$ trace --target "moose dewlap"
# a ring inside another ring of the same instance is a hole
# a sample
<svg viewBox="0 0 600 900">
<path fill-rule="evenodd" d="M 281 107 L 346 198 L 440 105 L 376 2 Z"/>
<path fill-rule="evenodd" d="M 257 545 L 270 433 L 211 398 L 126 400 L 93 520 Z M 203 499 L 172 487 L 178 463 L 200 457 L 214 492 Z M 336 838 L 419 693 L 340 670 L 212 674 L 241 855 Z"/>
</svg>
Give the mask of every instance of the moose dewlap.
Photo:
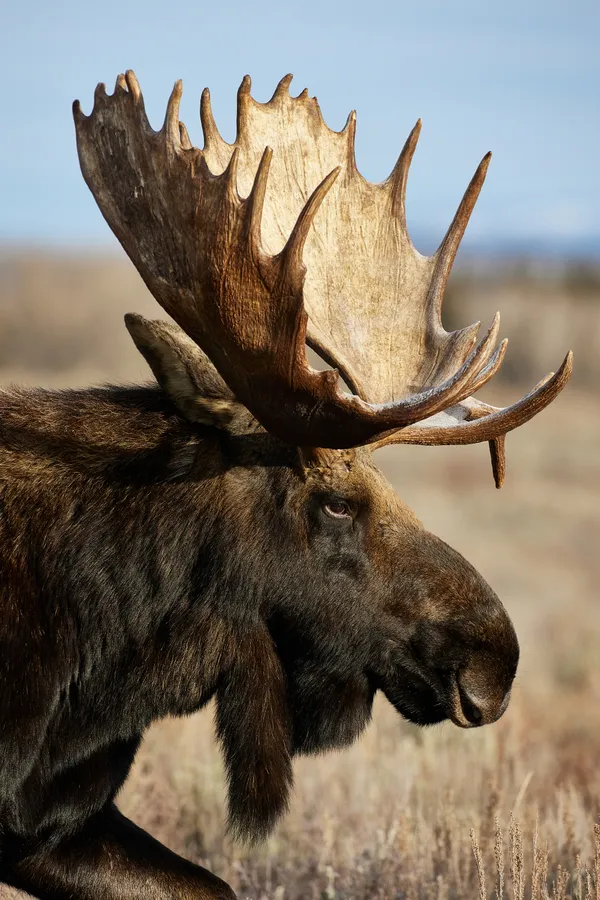
<svg viewBox="0 0 600 900">
<path fill-rule="evenodd" d="M 484 157 L 438 250 L 430 259 L 415 252 L 406 229 L 405 187 L 421 124 L 414 128 L 388 181 L 371 185 L 356 171 L 353 114 L 339 134 L 326 127 L 314 97 L 290 97 L 288 75 L 266 105 L 254 101 L 246 77 L 238 94 L 238 134 L 232 146 L 219 137 L 206 90 L 200 106 L 205 149 L 194 149 L 178 116 L 181 83 L 173 89 L 162 130 L 150 129 L 137 79 L 128 71 L 109 96 L 100 84 L 90 116 L 73 106 L 82 173 L 104 216 L 160 305 L 178 325 L 129 314 L 126 325 L 157 379 L 153 386 L 62 391 L 8 389 L 0 392 L 0 726 L 0 879 L 46 900 L 130 900 L 146 898 L 231 898 L 231 889 L 213 874 L 173 854 L 121 815 L 114 804 L 148 724 L 164 716 L 189 714 L 215 698 L 217 730 L 228 772 L 230 828 L 245 839 L 267 835 L 289 802 L 293 756 L 348 745 L 368 723 L 375 693 L 380 689 L 403 717 L 423 725 L 447 719 L 464 728 L 495 722 L 507 707 L 520 653 L 514 629 L 498 597 L 466 560 L 423 527 L 374 466 L 370 451 L 387 443 L 440 444 L 490 442 L 496 485 L 504 478 L 504 436 L 548 405 L 564 387 L 571 373 L 571 355 L 530 393 L 505 410 L 491 407 L 472 396 L 500 369 L 507 342 L 497 344 L 499 316 L 477 344 L 478 325 L 447 333 L 440 322 L 444 286 L 489 164 Z M 316 372 L 306 361 L 307 342 L 335 369 Z"/>
</svg>

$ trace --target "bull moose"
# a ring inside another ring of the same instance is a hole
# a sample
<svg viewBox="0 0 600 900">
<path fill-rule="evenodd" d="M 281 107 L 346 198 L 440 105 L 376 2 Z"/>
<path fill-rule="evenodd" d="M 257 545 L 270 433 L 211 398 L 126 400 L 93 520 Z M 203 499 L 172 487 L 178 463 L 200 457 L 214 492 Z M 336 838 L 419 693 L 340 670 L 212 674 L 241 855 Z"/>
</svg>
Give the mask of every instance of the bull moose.
<svg viewBox="0 0 600 900">
<path fill-rule="evenodd" d="M 177 324 L 126 316 L 126 326 L 157 380 L 152 386 L 55 391 L 8 388 L 0 393 L 0 880 L 48 900 L 141 900 L 145 898 L 232 898 L 233 892 L 220 878 L 169 851 L 122 815 L 114 803 L 149 723 L 168 715 L 187 715 L 215 699 L 217 732 L 227 766 L 229 825 L 237 836 L 258 840 L 268 833 L 288 805 L 294 755 L 349 745 L 368 724 L 375 692 L 381 690 L 401 715 L 421 726 L 447 719 L 464 728 L 495 722 L 507 706 L 520 652 L 513 627 L 497 596 L 468 562 L 425 528 L 392 490 L 372 462 L 370 451 L 389 443 L 458 444 L 489 441 L 497 487 L 504 477 L 504 436 L 552 402 L 571 376 L 571 358 L 513 406 L 497 409 L 472 397 L 500 368 L 507 342 L 497 345 L 498 317 L 478 344 L 477 324 L 449 333 L 441 325 L 444 286 L 486 172 L 489 156 L 478 167 L 443 242 L 431 258 L 419 255 L 408 237 L 405 214 L 405 183 L 421 125 L 417 122 L 388 181 L 374 185 L 360 176 L 354 160 L 354 114 L 340 133 L 325 126 L 315 97 L 290 95 L 288 75 L 265 105 L 252 99 L 248 77 L 238 93 L 237 139 L 232 146 L 219 136 L 206 90 L 201 103 L 204 150 L 194 148 L 178 115 L 182 83 L 175 84 L 161 131 L 151 130 L 135 74 L 119 75 L 112 96 L 99 84 L 90 116 L 73 106 L 82 173 L 104 216 L 158 302 Z M 306 343 L 334 368 L 317 372 L 307 362 Z"/>
</svg>

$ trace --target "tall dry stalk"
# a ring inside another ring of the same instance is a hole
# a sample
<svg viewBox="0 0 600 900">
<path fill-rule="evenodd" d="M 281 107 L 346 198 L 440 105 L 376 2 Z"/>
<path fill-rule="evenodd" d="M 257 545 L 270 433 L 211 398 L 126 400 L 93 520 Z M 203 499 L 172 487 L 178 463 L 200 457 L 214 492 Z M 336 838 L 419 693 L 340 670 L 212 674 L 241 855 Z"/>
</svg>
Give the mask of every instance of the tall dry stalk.
<svg viewBox="0 0 600 900">
<path fill-rule="evenodd" d="M 519 823 L 515 818 L 513 813 L 511 813 L 509 824 L 509 839 L 510 867 L 514 900 L 523 900 L 524 896 L 524 861 L 523 840 L 521 828 Z"/>
<path fill-rule="evenodd" d="M 497 878 L 496 887 L 496 900 L 504 900 L 504 843 L 503 836 L 498 817 L 495 817 L 495 823 L 494 857 L 495 859 Z"/>
<path fill-rule="evenodd" d="M 600 824 L 594 824 L 594 872 L 595 894 L 595 900 L 600 900 Z"/>
<path fill-rule="evenodd" d="M 470 828 L 470 834 L 473 852 L 476 864 L 476 868 L 478 881 L 479 895 L 479 900 L 486 900 L 487 896 L 486 889 L 484 864 L 482 855 L 478 840 L 474 829 Z"/>
</svg>

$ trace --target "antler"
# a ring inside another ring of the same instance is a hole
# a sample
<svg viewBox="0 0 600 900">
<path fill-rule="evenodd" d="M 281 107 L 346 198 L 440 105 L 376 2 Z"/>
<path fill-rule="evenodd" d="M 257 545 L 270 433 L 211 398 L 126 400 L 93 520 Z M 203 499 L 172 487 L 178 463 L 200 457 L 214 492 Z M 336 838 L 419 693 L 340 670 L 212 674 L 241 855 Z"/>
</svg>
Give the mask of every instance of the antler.
<svg viewBox="0 0 600 900">
<path fill-rule="evenodd" d="M 73 105 L 82 172 L 104 215 L 159 303 L 207 353 L 232 390 L 268 430 L 297 445 L 340 448 L 397 441 L 424 443 L 465 443 L 496 439 L 531 418 L 557 395 L 570 376 L 570 356 L 556 374 L 508 410 L 495 411 L 468 398 L 496 373 L 504 356 L 506 341 L 497 348 L 498 316 L 479 345 L 474 346 L 478 325 L 447 334 L 441 324 L 441 296 L 460 241 L 484 179 L 490 156 L 480 164 L 438 252 L 430 258 L 420 256 L 409 241 L 404 210 L 406 179 L 421 123 L 414 128 L 388 181 L 372 185 L 358 174 L 354 157 L 354 114 L 340 133 L 327 129 L 315 98 L 290 96 L 288 75 L 265 105 L 250 96 L 250 80 L 245 77 L 238 95 L 238 132 L 234 146 L 222 140 L 213 119 L 207 90 L 202 97 L 201 113 L 205 150 L 194 149 L 178 116 L 181 82 L 173 89 L 162 130 L 154 133 L 147 120 L 139 86 L 132 72 L 119 77 L 112 97 L 99 85 L 90 117 Z M 317 372 L 307 364 L 305 340 L 340 369 L 357 396 L 340 391 L 336 372 Z"/>
</svg>

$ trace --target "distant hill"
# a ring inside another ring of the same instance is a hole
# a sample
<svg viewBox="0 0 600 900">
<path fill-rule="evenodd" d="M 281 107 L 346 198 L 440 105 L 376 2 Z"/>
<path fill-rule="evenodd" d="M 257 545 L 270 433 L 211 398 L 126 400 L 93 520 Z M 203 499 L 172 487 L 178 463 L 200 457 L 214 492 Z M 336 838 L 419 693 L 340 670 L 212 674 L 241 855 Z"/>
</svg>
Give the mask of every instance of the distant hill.
<svg viewBox="0 0 600 900">
<path fill-rule="evenodd" d="M 165 317 L 124 254 L 107 254 L 97 251 L 59 252 L 5 249 L 0 255 L 0 379 L 59 384 L 148 379 L 147 366 L 135 350 L 121 319 L 126 311 L 138 311 L 148 316 Z M 534 382 L 559 364 L 568 348 L 575 350 L 575 382 L 598 391 L 600 384 L 600 263 L 591 259 L 463 254 L 449 283 L 444 308 L 445 327 L 456 328 L 480 319 L 485 327 L 498 309 L 502 315 L 501 335 L 509 337 L 509 348 L 502 372 L 503 381 Z"/>
</svg>

